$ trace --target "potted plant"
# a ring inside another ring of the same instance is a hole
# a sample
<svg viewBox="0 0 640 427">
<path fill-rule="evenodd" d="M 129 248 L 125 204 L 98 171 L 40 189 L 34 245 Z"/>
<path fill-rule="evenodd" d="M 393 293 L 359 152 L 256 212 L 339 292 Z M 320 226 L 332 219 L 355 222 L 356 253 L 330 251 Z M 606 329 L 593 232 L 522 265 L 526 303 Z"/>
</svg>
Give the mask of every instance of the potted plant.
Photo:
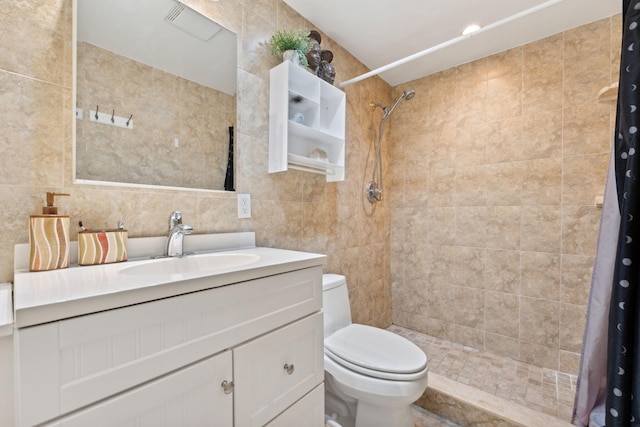
<svg viewBox="0 0 640 427">
<path fill-rule="evenodd" d="M 305 30 L 293 30 L 283 29 L 277 31 L 271 38 L 269 44 L 272 54 L 282 56 L 283 60 L 289 60 L 304 67 L 308 66 L 306 55 L 309 51 L 311 47 L 309 41 L 310 32 Z"/>
</svg>

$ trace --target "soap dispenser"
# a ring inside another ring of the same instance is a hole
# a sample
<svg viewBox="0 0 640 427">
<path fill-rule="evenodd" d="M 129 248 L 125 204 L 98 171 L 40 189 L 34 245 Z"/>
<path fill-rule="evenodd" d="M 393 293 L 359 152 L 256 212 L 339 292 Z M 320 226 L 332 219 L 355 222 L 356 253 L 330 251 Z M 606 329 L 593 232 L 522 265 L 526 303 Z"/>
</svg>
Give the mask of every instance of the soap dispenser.
<svg viewBox="0 0 640 427">
<path fill-rule="evenodd" d="M 42 271 L 66 268 L 69 266 L 69 238 L 70 220 L 68 216 L 58 215 L 58 209 L 54 205 L 54 200 L 55 196 L 69 196 L 69 194 L 60 194 L 49 192 L 46 193 L 47 205 L 42 208 L 42 215 L 34 215 L 30 216 L 30 225 L 29 234 L 30 250 L 29 267 L 30 271 Z"/>
</svg>

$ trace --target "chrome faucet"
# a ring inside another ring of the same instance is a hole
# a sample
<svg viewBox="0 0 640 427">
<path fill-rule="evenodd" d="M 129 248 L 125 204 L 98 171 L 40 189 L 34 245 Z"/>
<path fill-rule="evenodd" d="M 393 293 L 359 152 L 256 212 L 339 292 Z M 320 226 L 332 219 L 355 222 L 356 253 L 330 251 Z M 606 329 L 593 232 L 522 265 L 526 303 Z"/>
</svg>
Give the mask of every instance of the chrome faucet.
<svg viewBox="0 0 640 427">
<path fill-rule="evenodd" d="M 183 250 L 184 235 L 192 234 L 193 230 L 193 227 L 182 223 L 182 211 L 175 211 L 171 213 L 169 221 L 169 231 L 164 256 L 173 257 L 180 257 L 184 255 Z"/>
</svg>

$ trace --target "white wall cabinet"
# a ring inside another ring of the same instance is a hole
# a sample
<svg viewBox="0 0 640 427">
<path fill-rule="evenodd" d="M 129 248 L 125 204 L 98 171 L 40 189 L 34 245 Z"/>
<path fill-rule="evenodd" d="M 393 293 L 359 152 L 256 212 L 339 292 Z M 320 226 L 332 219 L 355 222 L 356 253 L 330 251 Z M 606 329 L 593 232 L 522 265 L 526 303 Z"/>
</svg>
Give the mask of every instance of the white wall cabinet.
<svg viewBox="0 0 640 427">
<path fill-rule="evenodd" d="M 301 67 L 288 61 L 284 62 L 270 70 L 270 86 L 269 173 L 285 171 L 289 168 L 311 172 L 325 174 L 327 181 L 343 181 L 345 160 L 345 123 L 346 97 L 344 92 L 319 78 Z M 319 152 L 326 153 L 326 160 L 315 158 Z M 297 122 L 294 116 L 299 117 Z"/>
<path fill-rule="evenodd" d="M 323 336 L 321 267 L 313 267 L 136 305 L 19 329 L 15 334 L 17 381 L 17 415 L 19 426 L 29 426 L 39 424 L 64 427 L 128 425 L 135 426 L 260 426 L 264 425 L 318 427 L 323 426 Z"/>
</svg>

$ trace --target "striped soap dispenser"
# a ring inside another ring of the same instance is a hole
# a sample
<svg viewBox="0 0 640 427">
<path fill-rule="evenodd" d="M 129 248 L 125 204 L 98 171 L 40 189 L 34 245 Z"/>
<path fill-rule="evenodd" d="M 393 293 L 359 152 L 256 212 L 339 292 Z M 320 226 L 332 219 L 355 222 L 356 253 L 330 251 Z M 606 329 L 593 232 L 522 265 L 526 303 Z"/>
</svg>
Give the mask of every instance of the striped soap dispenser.
<svg viewBox="0 0 640 427">
<path fill-rule="evenodd" d="M 34 215 L 30 216 L 29 238 L 30 248 L 29 267 L 30 271 L 42 271 L 66 268 L 69 266 L 69 239 L 70 221 L 69 216 L 58 215 L 58 209 L 54 204 L 55 196 L 69 196 L 69 194 L 65 194 L 46 192 L 46 199 L 47 203 L 42 210 L 42 215 Z"/>
</svg>

